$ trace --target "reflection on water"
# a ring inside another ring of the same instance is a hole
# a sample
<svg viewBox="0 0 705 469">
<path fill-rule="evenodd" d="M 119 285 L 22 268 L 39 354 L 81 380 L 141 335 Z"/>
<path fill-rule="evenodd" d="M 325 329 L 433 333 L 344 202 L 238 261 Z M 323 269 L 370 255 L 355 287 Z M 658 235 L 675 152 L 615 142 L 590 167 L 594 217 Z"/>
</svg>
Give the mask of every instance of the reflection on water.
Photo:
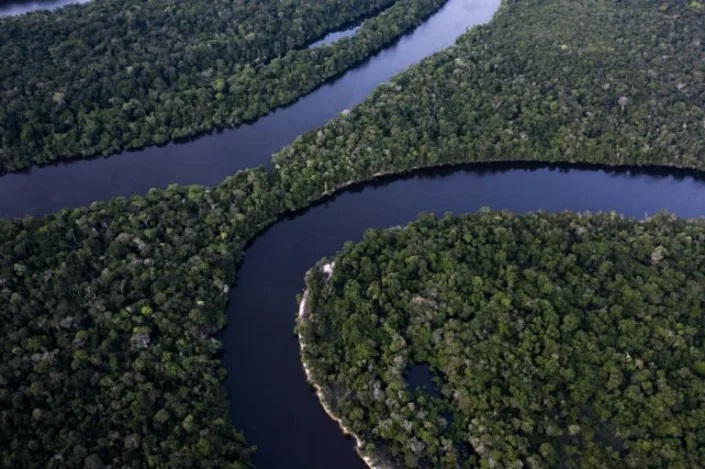
<svg viewBox="0 0 705 469">
<path fill-rule="evenodd" d="M 0 218 L 47 214 L 63 208 L 71 208 L 121 195 L 144 194 L 151 188 L 164 188 L 173 183 L 214 185 L 243 168 L 270 164 L 271 155 L 301 134 L 324 124 L 345 109 L 349 109 L 364 100 L 374 88 L 409 66 L 450 45 L 471 26 L 489 21 L 499 5 L 500 0 L 451 0 L 415 30 L 334 81 L 321 87 L 289 107 L 279 109 L 253 123 L 203 136 L 189 142 L 149 148 L 140 151 L 126 152 L 106 158 L 84 160 L 32 169 L 26 172 L 0 176 Z"/>
</svg>

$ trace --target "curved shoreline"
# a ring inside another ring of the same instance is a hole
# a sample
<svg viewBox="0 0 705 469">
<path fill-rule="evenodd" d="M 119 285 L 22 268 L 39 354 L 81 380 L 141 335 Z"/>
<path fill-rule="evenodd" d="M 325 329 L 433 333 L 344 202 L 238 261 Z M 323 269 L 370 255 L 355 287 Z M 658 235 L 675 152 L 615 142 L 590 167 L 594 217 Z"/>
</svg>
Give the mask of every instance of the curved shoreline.
<svg viewBox="0 0 705 469">
<path fill-rule="evenodd" d="M 542 169 L 554 169 L 559 170 L 582 169 L 619 173 L 625 173 L 634 172 L 648 174 L 656 174 L 681 178 L 690 176 L 696 179 L 705 179 L 705 168 L 683 166 L 663 164 L 643 164 L 635 163 L 631 164 L 602 162 L 596 163 L 590 162 L 568 161 L 526 160 L 496 159 L 498 160 L 482 160 L 451 162 L 445 162 L 427 165 L 418 165 L 398 170 L 382 171 L 374 174 L 367 179 L 353 180 L 340 184 L 322 194 L 321 201 L 334 196 L 341 191 L 361 188 L 369 184 L 377 184 L 416 176 L 428 171 L 451 172 L 460 171 L 474 167 L 486 166 L 489 171 L 495 170 L 499 171 L 517 169 L 535 170 Z"/>
<path fill-rule="evenodd" d="M 535 171 L 509 170 L 511 163 L 504 171 L 487 171 L 471 164 L 472 171 L 450 170 L 446 174 L 418 171 L 409 178 L 399 177 L 342 190 L 301 210 L 280 215 L 277 221 L 259 231 L 244 247 L 243 263 L 238 266 L 237 281 L 227 307 L 228 324 L 224 333 L 224 366 L 230 375 L 225 384 L 231 400 L 231 419 L 262 451 L 255 459 L 264 468 L 284 467 L 286 461 L 302 461 L 290 467 L 360 469 L 370 466 L 350 450 L 355 446 L 352 439 L 343 437 L 341 430 L 350 434 L 350 425 L 341 425 L 331 407 L 324 408 L 320 399 L 311 399 L 319 390 L 311 380 L 311 372 L 317 383 L 316 366 L 311 366 L 307 377 L 299 352 L 302 348 L 292 325 L 300 310 L 304 314 L 314 305 L 313 284 L 308 283 L 309 293 L 304 307 L 291 301 L 307 287 L 303 283 L 304 274 L 324 258 L 332 259 L 346 241 L 359 241 L 367 228 L 380 229 L 404 225 L 416 219 L 419 213 L 466 213 L 478 210 L 483 206 L 520 213 L 542 209 L 546 211 L 613 212 L 638 219 L 664 209 L 681 217 L 702 217 L 705 213 L 703 193 L 705 179 L 688 176 L 681 179 L 670 177 L 681 173 L 668 172 L 671 176 L 647 175 L 642 172 L 600 172 L 593 166 L 565 171 L 543 168 Z M 272 358 L 251 363 L 241 357 L 254 355 Z M 299 329 L 304 335 L 304 344 L 315 344 L 307 333 L 306 326 Z M 363 438 L 363 452 L 375 440 Z M 253 376 L 246 384 L 235 376 Z M 280 422 L 284 412 L 291 412 L 286 423 Z M 263 396 L 259 389 L 278 389 Z M 265 453 L 277 452 L 277 456 L 261 457 Z M 264 344 L 258 337 L 268 337 Z M 323 441 L 326 448 L 316 447 Z M 312 322 L 319 317 L 311 315 Z M 306 457 L 297 459 L 304 452 Z"/>
<path fill-rule="evenodd" d="M 407 238 L 401 243 L 401 247 L 393 242 L 402 239 L 392 234 L 387 238 L 371 236 L 368 238 L 366 233 L 363 241 L 352 241 L 353 245 L 361 248 L 345 246 L 332 257 L 325 258 L 306 271 L 305 278 L 306 286 L 298 308 L 297 325 L 304 323 L 309 318 L 314 317 L 313 324 L 302 328 L 297 327 L 297 332 L 301 354 L 301 360 L 306 376 L 307 382 L 314 387 L 320 404 L 328 416 L 338 424 L 345 434 L 353 436 L 357 444 L 357 452 L 363 458 L 366 465 L 371 469 L 395 466 L 378 466 L 374 461 L 375 448 L 369 449 L 372 457 L 365 458 L 361 452 L 363 440 L 349 428 L 344 425 L 341 418 L 332 411 L 329 402 L 338 402 L 336 406 L 341 408 L 341 415 L 349 419 L 362 432 L 370 438 L 364 443 L 377 443 L 376 431 L 370 432 L 370 428 L 377 428 L 377 422 L 386 421 L 390 411 L 394 413 L 392 405 L 375 409 L 375 402 L 368 400 L 368 405 L 371 401 L 370 407 L 362 406 L 373 413 L 367 412 L 354 416 L 350 410 L 359 410 L 360 406 L 352 405 L 350 400 L 357 400 L 356 397 L 361 396 L 362 390 L 366 390 L 369 382 L 378 380 L 384 374 L 384 370 L 377 369 L 373 371 L 374 363 L 367 367 L 366 360 L 354 359 L 347 355 L 346 351 L 351 351 L 360 340 L 360 332 L 365 338 L 365 333 L 361 329 L 357 329 L 357 338 L 350 341 L 349 337 L 340 336 L 342 328 L 346 329 L 352 323 L 346 322 L 346 317 L 351 314 L 351 306 L 355 309 L 354 303 L 336 303 L 335 299 L 342 299 L 343 295 L 341 282 L 345 283 L 345 279 L 351 279 L 348 275 L 339 276 L 336 280 L 336 286 L 331 285 L 329 271 L 325 269 L 332 264 L 331 258 L 340 261 L 345 260 L 352 272 L 359 273 L 361 277 L 357 277 L 353 273 L 352 278 L 356 279 L 361 283 L 356 285 L 362 291 L 379 277 L 380 273 L 370 274 L 369 271 L 363 274 L 358 270 L 360 259 L 374 258 L 375 255 L 386 255 L 395 251 L 398 257 L 389 256 L 394 260 L 388 262 L 387 266 L 391 266 L 392 272 L 396 264 L 392 262 L 405 259 L 409 254 L 423 254 L 418 251 L 428 246 L 419 243 L 419 239 L 426 239 L 428 227 L 444 230 L 457 236 L 457 231 L 453 230 L 459 225 L 447 224 L 441 224 L 448 221 L 447 214 L 442 217 L 432 217 L 433 222 L 428 222 L 429 218 L 421 217 L 404 227 L 411 232 L 420 226 L 427 230 L 419 229 L 415 232 L 416 238 Z M 508 226 L 515 229 L 522 226 L 514 223 L 517 218 L 536 222 L 537 219 L 541 221 L 558 222 L 554 224 L 553 233 L 565 234 L 569 236 L 575 231 L 580 239 L 574 238 L 567 242 L 569 246 L 586 246 L 590 243 L 603 242 L 611 243 L 619 249 L 629 243 L 624 239 L 643 239 L 639 236 L 650 237 L 651 242 L 656 240 L 647 251 L 641 251 L 637 257 L 633 257 L 628 251 L 616 251 L 618 257 L 626 255 L 625 265 L 629 265 L 633 263 L 653 274 L 655 278 L 668 271 L 661 267 L 668 262 L 674 262 L 669 266 L 678 265 L 677 269 L 687 272 L 686 268 L 681 264 L 677 264 L 678 256 L 674 244 L 670 244 L 672 237 L 676 235 L 694 239 L 698 237 L 692 230 L 702 230 L 705 217 L 693 217 L 671 214 L 652 216 L 647 216 L 643 219 L 620 213 L 616 216 L 612 214 L 592 215 L 590 211 L 559 214 L 536 212 L 528 212 L 528 215 L 522 214 L 518 215 L 508 210 L 486 212 L 484 220 L 490 220 L 493 214 L 501 216 L 494 219 L 501 222 L 496 224 L 492 219 L 488 224 L 492 226 L 501 226 L 508 221 Z M 690 267 L 697 277 L 684 278 L 689 282 L 693 281 L 697 285 L 697 278 L 703 274 L 696 261 Z M 461 220 L 473 222 L 473 217 L 482 216 L 478 212 L 471 215 L 452 215 L 451 220 L 456 221 Z M 411 291 L 410 297 L 416 291 L 420 291 L 429 285 L 422 283 L 415 283 L 406 290 L 407 295 Z M 541 236 L 542 230 L 541 225 L 527 225 L 522 227 L 537 236 Z M 375 321 L 370 322 L 364 315 L 360 321 L 352 327 L 370 327 Z M 372 347 L 391 343 L 383 339 L 381 340 L 375 335 Z M 316 349 L 314 353 L 308 355 L 308 363 L 304 354 L 305 348 L 310 344 Z M 443 249 L 452 250 L 455 245 L 451 242 L 458 238 L 451 237 L 451 241 L 446 244 L 441 244 Z M 600 227 L 599 234 L 590 235 L 583 239 L 583 233 L 592 232 L 594 227 Z M 513 246 L 515 250 L 513 255 L 521 257 L 522 247 Z M 396 331 L 402 331 L 410 323 L 402 321 Z M 659 264 L 664 258 L 663 254 L 670 251 L 670 258 L 663 264 Z M 392 435 L 381 439 L 382 442 L 387 438 L 396 443 L 401 442 Z M 479 448 L 476 452 L 481 461 L 485 459 L 485 455 Z M 341 380 L 349 380 L 350 386 L 341 388 Z M 312 376 L 310 371 L 311 367 L 318 376 L 318 383 Z M 626 352 L 622 352 L 628 361 L 632 359 L 628 349 Z M 686 280 L 678 279 L 676 284 L 686 285 Z M 588 263 L 584 264 L 587 272 L 591 269 L 588 256 Z M 407 430 L 406 437 L 413 437 L 415 433 Z M 390 365 L 390 359 L 386 355 L 384 365 Z M 500 353 L 498 356 L 501 363 L 506 357 Z M 611 443 L 601 441 L 605 447 L 610 448 Z M 611 295 L 615 292 L 611 290 L 609 299 L 620 299 Z M 381 359 L 379 349 L 376 353 L 371 353 Z M 443 426 L 438 436 L 439 440 L 443 435 Z M 472 412 L 469 417 L 465 415 L 465 422 L 472 418 Z M 405 464 L 399 461 L 397 467 L 404 467 Z M 554 248 L 560 253 L 565 247 Z M 391 231 L 392 228 L 384 228 L 382 232 Z M 655 304 L 661 305 L 660 300 L 653 300 Z M 328 312 L 332 314 L 331 319 L 326 319 Z M 452 390 L 445 393 L 447 397 L 451 396 Z M 371 310 L 367 308 L 362 308 L 368 312 L 374 310 L 374 305 Z M 434 467 L 435 464 L 422 465 L 426 467 Z M 471 445 L 478 449 L 477 444 L 473 441 Z M 447 272 L 453 273 L 453 269 L 447 268 Z M 439 450 L 439 445 L 434 447 L 434 451 Z M 340 340 L 347 343 L 344 348 Z M 460 259 L 459 264 L 468 260 Z M 530 260 L 529 264 L 535 264 L 534 260 Z M 369 239 L 371 240 L 370 244 L 364 244 Z M 442 322 L 435 326 L 442 327 Z M 497 264 L 501 267 L 503 260 Z M 639 343 L 637 348 L 645 344 Z M 410 278 L 415 278 L 412 272 Z M 554 277 L 560 281 L 560 276 Z M 314 314 L 320 314 L 320 316 L 311 316 Z M 318 360 L 320 366 L 315 366 Z M 610 234 L 608 230 L 615 230 Z M 688 288 L 684 287 L 684 291 L 688 291 Z M 679 303 L 675 303 L 676 310 Z M 389 324 L 385 324 L 386 331 Z M 333 388 L 337 392 L 330 392 Z M 402 404 L 409 402 L 402 400 Z M 484 232 L 478 231 L 481 236 Z M 323 273 L 329 274 L 327 278 Z M 326 338 L 331 340 L 318 340 Z M 659 364 L 659 367 L 667 365 Z M 330 397 L 327 402 L 326 396 Z M 426 402 L 421 400 L 422 405 Z M 365 279 L 361 280 L 364 274 Z M 375 301 L 369 298 L 368 301 Z M 611 238 L 614 234 L 616 238 Z M 380 244 L 384 248 L 379 248 Z M 345 294 L 347 297 L 347 287 Z M 596 424 L 600 424 L 598 419 Z M 529 446 L 525 449 L 529 451 Z M 373 329 L 377 326 L 372 325 Z M 599 333 L 596 337 L 600 338 Z M 343 412 L 344 407 L 347 411 Z M 355 386 L 357 391 L 353 390 Z M 463 427 L 454 427 L 458 429 Z M 369 306 L 368 302 L 365 306 Z"/>
<path fill-rule="evenodd" d="M 557 162 L 525 160 L 480 160 L 474 161 L 441 163 L 427 166 L 421 165 L 397 171 L 380 172 L 367 179 L 355 180 L 339 185 L 324 193 L 317 199 L 300 209 L 288 210 L 278 215 L 275 221 L 265 227 L 245 243 L 245 250 L 269 229 L 281 221 L 294 218 L 312 209 L 326 204 L 338 197 L 348 193 L 360 192 L 368 188 L 380 187 L 392 183 L 422 177 L 443 177 L 460 172 L 475 172 L 501 173 L 519 170 L 534 171 L 547 170 L 565 172 L 573 170 L 602 172 L 607 174 L 622 175 L 627 174 L 653 176 L 661 178 L 673 178 L 679 180 L 691 178 L 697 181 L 705 181 L 705 169 L 693 167 L 657 164 L 640 165 L 574 162 Z"/>
<path fill-rule="evenodd" d="M 341 418 L 333 412 L 322 391 L 321 387 L 312 377 L 310 368 L 304 359 L 303 354 L 307 345 L 304 340 L 300 332 L 297 332 L 300 354 L 300 359 L 307 381 L 313 388 L 320 404 L 326 414 L 334 421 L 338 424 L 344 435 L 352 437 L 355 441 L 355 451 L 369 469 L 395 469 L 390 466 L 386 466 L 375 460 L 373 458 L 362 453 L 363 442 L 357 434 L 344 425 Z M 309 290 L 305 289 L 300 302 L 296 320 L 297 324 L 305 321 L 311 312 L 308 308 Z M 335 263 L 332 261 L 320 267 L 315 267 L 308 271 L 306 277 L 314 269 L 319 269 L 330 277 L 333 271 Z"/>
</svg>

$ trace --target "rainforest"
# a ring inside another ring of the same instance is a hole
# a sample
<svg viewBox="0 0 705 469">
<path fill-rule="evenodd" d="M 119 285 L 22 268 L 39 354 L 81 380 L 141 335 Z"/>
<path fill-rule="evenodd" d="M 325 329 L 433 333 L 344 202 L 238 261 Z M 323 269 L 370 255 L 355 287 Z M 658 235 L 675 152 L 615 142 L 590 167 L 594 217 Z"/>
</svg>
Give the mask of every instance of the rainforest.
<svg viewBox="0 0 705 469">
<path fill-rule="evenodd" d="M 174 2 L 158 0 L 128 2 L 111 0 L 46 15 L 36 14 L 4 19 L 0 31 L 0 54 L 5 58 L 0 69 L 0 172 L 14 171 L 53 161 L 92 156 L 159 144 L 252 120 L 293 101 L 369 56 L 413 27 L 445 2 L 441 0 L 366 1 L 246 2 Z M 355 36 L 324 47 L 309 49 L 305 46 L 326 33 L 370 15 Z"/>
<path fill-rule="evenodd" d="M 484 211 L 476 215 L 436 218 L 428 215 L 401 229 L 367 232 L 362 242 L 348 245 L 330 261 L 325 260 L 308 274 L 298 327 L 305 365 L 325 404 L 361 440 L 360 451 L 377 467 L 693 467 L 705 458 L 701 431 L 705 399 L 702 313 L 705 306 L 705 223 L 660 215 L 641 222 L 611 214 L 515 214 Z M 429 365 L 439 389 L 435 394 L 406 386 L 406 370 L 417 364 Z"/>
<path fill-rule="evenodd" d="M 237 430 L 227 411 L 241 396 L 225 394 L 222 331 L 226 324 L 226 305 L 249 246 L 269 228 L 351 186 L 428 167 L 498 161 L 705 169 L 705 41 L 705 11 L 699 2 L 504 0 L 490 23 L 470 29 L 454 44 L 380 85 L 363 103 L 298 138 L 272 156 L 270 165 L 241 170 L 212 187 L 176 185 L 36 217 L 0 219 L 0 464 L 9 467 L 250 467 L 263 452 L 277 452 Z M 516 463 L 572 467 L 584 456 L 587 465 L 693 467 L 704 457 L 698 430 L 703 414 L 701 341 L 703 222 L 663 216 L 641 221 L 606 215 L 522 215 L 488 212 L 461 218 L 424 219 L 402 230 L 370 234 L 362 244 L 346 246 L 332 271 L 333 284 L 309 275 L 310 317 L 323 319 L 298 324 L 314 383 L 326 390 L 332 377 L 339 377 L 331 396 L 350 396 L 330 404 L 336 417 L 365 443 L 358 451 L 404 467 L 445 467 Z M 304 94 L 388 44 L 444 3 L 428 0 L 385 2 L 183 2 L 107 0 L 0 20 L 0 164 L 3 172 L 161 143 L 256 118 Z M 441 393 L 434 397 L 406 389 L 390 353 L 403 353 L 407 364 L 428 364 Z M 367 18 L 355 35 L 316 49 L 306 47 L 334 30 L 347 28 Z M 386 369 L 378 379 L 385 401 L 359 395 L 363 376 Z M 297 308 L 292 296 L 289 340 Z M 359 313 L 345 315 L 345 301 Z M 227 377 L 247 384 L 248 375 Z"/>
</svg>

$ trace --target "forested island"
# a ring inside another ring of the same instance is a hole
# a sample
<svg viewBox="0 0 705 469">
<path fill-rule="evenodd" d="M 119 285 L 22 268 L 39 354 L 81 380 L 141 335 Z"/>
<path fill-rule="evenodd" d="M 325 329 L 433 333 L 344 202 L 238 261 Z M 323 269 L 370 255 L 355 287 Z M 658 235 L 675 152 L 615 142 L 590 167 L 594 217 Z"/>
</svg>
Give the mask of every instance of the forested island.
<svg viewBox="0 0 705 469">
<path fill-rule="evenodd" d="M 456 218 L 426 216 L 402 229 L 370 230 L 360 243 L 348 243 L 333 260 L 325 260 L 307 274 L 305 297 L 297 327 L 302 345 L 302 360 L 327 409 L 360 439 L 360 453 L 369 458 L 371 467 L 562 467 L 566 468 L 645 467 L 698 467 L 705 458 L 705 386 L 705 327 L 702 320 L 705 303 L 705 221 L 682 220 L 663 214 L 640 222 L 610 214 L 531 214 L 522 216 L 488 211 Z M 404 375 L 413 364 L 428 364 L 435 376 L 438 393 L 409 389 Z"/>
<path fill-rule="evenodd" d="M 424 61 L 377 90 L 365 103 L 317 130 L 304 135 L 273 157 L 273 170 L 244 169 L 214 188 L 177 186 L 37 218 L 0 221 L 0 459 L 3 465 L 22 467 L 130 465 L 173 466 L 246 467 L 250 450 L 228 421 L 215 333 L 223 326 L 226 294 L 248 242 L 284 214 L 307 207 L 347 185 L 426 166 L 494 160 L 520 160 L 675 166 L 705 170 L 703 41 L 705 13 L 698 2 L 661 4 L 642 0 L 606 2 L 506 0 L 490 25 L 473 29 L 453 47 Z M 0 41 L 3 46 L 24 49 L 46 31 L 45 14 L 0 21 L 0 34 L 37 22 L 37 37 Z M 3 143 L 2 160 L 21 167 L 46 160 L 41 138 L 35 138 L 17 160 Z M 3 108 L 16 101 L 6 72 L 19 64 L 2 60 Z M 664 229 L 694 230 L 701 225 L 662 220 Z M 655 449 L 643 448 L 631 454 L 666 458 Z M 344 39 L 329 50 L 348 50 L 352 42 Z M 628 278 L 630 288 L 638 292 L 643 286 L 638 278 Z M 624 221 L 625 231 L 647 225 Z M 132 21 L 142 21 L 146 12 L 131 12 Z M 694 257 L 678 260 L 695 270 Z M 2 125 L 4 143 L 14 130 Z M 364 38 L 364 26 L 351 41 Z M 179 2 L 177 10 L 198 2 Z M 112 66 L 120 60 L 102 55 Z M 673 263 L 666 251 L 663 267 Z M 86 11 L 100 14 L 91 3 Z M 30 78 L 25 86 L 40 87 Z M 148 139 L 157 134 L 149 126 Z M 131 13 L 115 10 L 117 17 Z"/>
<path fill-rule="evenodd" d="M 177 2 L 165 0 L 133 1 L 106 0 L 50 14 L 38 13 L 0 20 L 0 111 L 0 173 L 20 170 L 54 161 L 108 154 L 163 143 L 255 119 L 280 106 L 288 104 L 373 54 L 414 27 L 443 4 L 445 0 L 364 0 L 349 2 L 340 0 L 283 2 L 268 0 L 234 2 L 225 0 Z M 327 33 L 367 17 L 355 36 L 314 50 L 305 47 Z"/>
</svg>

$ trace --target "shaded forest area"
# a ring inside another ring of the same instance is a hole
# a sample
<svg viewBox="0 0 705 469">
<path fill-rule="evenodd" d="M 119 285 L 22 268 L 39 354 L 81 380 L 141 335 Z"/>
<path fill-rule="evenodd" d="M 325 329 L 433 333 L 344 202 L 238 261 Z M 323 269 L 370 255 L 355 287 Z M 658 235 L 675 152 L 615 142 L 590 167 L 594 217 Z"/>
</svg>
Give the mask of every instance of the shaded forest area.
<svg viewBox="0 0 705 469">
<path fill-rule="evenodd" d="M 108 0 L 52 13 L 37 13 L 0 20 L 0 123 L 0 172 L 14 171 L 54 161 L 112 153 L 154 145 L 255 119 L 277 107 L 288 104 L 361 61 L 404 34 L 442 5 L 446 0 L 285 1 L 201 1 L 175 2 L 167 0 Z M 307 49 L 307 45 L 332 30 L 381 11 L 364 22 L 356 35 L 326 47 Z"/>
<path fill-rule="evenodd" d="M 705 220 L 683 220 L 663 214 L 641 222 L 611 214 L 531 214 L 523 216 L 486 211 L 458 218 L 425 216 L 402 229 L 369 230 L 361 243 L 348 243 L 334 259 L 333 274 L 315 268 L 307 274 L 306 316 L 296 326 L 304 345 L 302 358 L 329 409 L 363 442 L 361 452 L 382 467 L 531 467 L 594 468 L 699 467 L 705 458 L 705 324 Z M 404 374 L 409 365 L 429 363 L 441 392 L 435 394 L 407 389 Z"/>
<path fill-rule="evenodd" d="M 705 12 L 688 3 L 660 4 L 646 1 L 592 2 L 561 0 L 507 0 L 491 24 L 470 30 L 455 46 L 402 73 L 345 116 L 302 136 L 275 156 L 271 173 L 260 168 L 241 171 L 214 188 L 174 186 L 44 217 L 0 221 L 0 459 L 3 465 L 29 467 L 124 465 L 182 466 L 225 467 L 234 461 L 247 462 L 247 448 L 228 421 L 215 333 L 223 325 L 227 286 L 232 284 L 247 242 L 287 212 L 303 208 L 353 182 L 430 165 L 504 159 L 597 162 L 608 164 L 658 164 L 703 169 L 703 110 L 696 105 L 704 96 L 701 34 L 705 25 Z"/>
</svg>

